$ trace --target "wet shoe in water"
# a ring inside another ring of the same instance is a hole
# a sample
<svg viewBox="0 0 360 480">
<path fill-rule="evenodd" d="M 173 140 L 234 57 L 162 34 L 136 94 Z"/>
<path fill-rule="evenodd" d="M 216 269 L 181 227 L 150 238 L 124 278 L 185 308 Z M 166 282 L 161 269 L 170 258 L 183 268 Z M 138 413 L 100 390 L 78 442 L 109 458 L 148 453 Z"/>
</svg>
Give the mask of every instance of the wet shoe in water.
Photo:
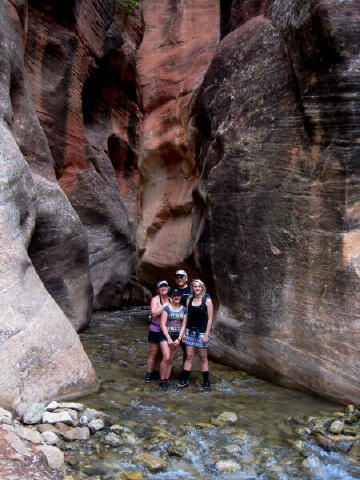
<svg viewBox="0 0 360 480">
<path fill-rule="evenodd" d="M 167 381 L 160 381 L 159 386 L 159 390 L 162 391 L 167 391 L 169 387 L 169 382 Z"/>
<path fill-rule="evenodd" d="M 186 380 L 180 380 L 178 384 L 176 386 L 176 390 L 182 390 L 186 387 L 188 387 L 188 381 Z"/>
<path fill-rule="evenodd" d="M 146 373 L 145 378 L 144 377 L 145 382 L 150 382 L 152 378 L 152 374 L 150 373 Z"/>
<path fill-rule="evenodd" d="M 204 390 L 206 390 L 210 391 L 211 390 L 211 386 L 210 382 L 206 381 L 204 381 L 203 386 Z"/>
</svg>

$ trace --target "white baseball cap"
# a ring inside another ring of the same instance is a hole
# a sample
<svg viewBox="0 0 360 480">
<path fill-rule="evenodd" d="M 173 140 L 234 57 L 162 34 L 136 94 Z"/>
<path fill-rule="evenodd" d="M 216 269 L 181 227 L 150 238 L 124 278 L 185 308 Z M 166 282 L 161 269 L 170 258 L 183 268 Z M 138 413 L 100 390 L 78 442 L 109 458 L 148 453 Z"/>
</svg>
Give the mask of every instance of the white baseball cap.
<svg viewBox="0 0 360 480">
<path fill-rule="evenodd" d="M 178 270 L 177 272 L 176 270 L 175 276 L 177 275 L 181 276 L 185 276 L 187 279 L 187 274 L 185 270 Z"/>
</svg>

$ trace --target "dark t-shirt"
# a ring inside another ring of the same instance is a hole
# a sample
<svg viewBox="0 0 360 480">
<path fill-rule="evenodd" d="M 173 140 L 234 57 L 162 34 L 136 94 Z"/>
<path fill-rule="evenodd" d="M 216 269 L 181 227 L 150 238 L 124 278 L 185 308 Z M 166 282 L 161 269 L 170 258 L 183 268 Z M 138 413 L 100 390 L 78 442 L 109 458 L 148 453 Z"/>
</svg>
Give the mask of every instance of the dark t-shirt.
<svg viewBox="0 0 360 480">
<path fill-rule="evenodd" d="M 188 286 L 182 289 L 179 288 L 179 289 L 181 292 L 182 296 L 181 301 L 181 305 L 186 306 L 187 299 L 188 299 L 191 293 L 191 289 L 189 285 Z"/>
</svg>

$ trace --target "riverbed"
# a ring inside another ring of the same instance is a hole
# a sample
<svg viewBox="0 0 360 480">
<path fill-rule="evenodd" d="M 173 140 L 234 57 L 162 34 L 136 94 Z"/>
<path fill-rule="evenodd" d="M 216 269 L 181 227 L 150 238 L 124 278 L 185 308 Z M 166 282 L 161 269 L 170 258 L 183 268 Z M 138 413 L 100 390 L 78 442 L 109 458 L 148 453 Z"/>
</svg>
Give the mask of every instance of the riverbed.
<svg viewBox="0 0 360 480">
<path fill-rule="evenodd" d="M 295 415 L 311 416 L 328 415 L 342 407 L 304 393 L 276 386 L 242 372 L 210 361 L 211 392 L 202 389 L 202 380 L 199 361 L 195 359 L 189 387 L 181 391 L 175 389 L 181 370 L 181 355 L 176 359 L 171 380 L 173 386 L 166 392 L 159 391 L 158 381 L 144 382 L 145 368 L 148 352 L 147 335 L 148 325 L 146 308 L 135 308 L 126 311 L 94 313 L 89 327 L 80 336 L 85 349 L 90 358 L 101 381 L 101 392 L 81 399 L 89 406 L 109 414 L 113 423 L 119 424 L 127 436 L 128 441 L 115 448 L 90 444 L 81 453 L 77 466 L 78 470 L 105 480 L 114 480 L 130 478 L 157 479 L 250 479 L 273 480 L 302 479 L 351 480 L 360 478 L 360 465 L 357 461 L 340 452 L 325 452 L 314 443 L 305 441 L 301 450 L 296 442 L 299 437 L 289 419 Z M 155 471 L 138 459 L 144 452 L 163 460 L 161 471 Z M 234 423 L 213 425 L 222 412 L 232 412 L 236 419 Z"/>
</svg>

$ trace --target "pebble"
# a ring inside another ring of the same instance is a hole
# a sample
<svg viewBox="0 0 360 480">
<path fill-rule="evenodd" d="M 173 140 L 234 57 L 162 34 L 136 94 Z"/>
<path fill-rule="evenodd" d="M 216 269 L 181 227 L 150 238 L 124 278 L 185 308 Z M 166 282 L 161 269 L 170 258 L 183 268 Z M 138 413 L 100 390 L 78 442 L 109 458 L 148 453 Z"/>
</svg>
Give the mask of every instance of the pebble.
<svg viewBox="0 0 360 480">
<path fill-rule="evenodd" d="M 80 426 L 84 426 L 88 425 L 89 422 L 87 417 L 85 415 L 81 415 L 79 418 L 79 424 Z"/>
<path fill-rule="evenodd" d="M 235 444 L 229 444 L 224 447 L 227 452 L 227 453 L 231 454 L 240 452 L 241 451 L 241 447 L 239 445 Z"/>
<path fill-rule="evenodd" d="M 72 410 L 79 411 L 83 410 L 84 406 L 82 403 L 68 402 L 61 402 L 63 403 L 59 403 L 58 408 L 70 409 Z"/>
<path fill-rule="evenodd" d="M 50 402 L 46 407 L 45 410 L 48 411 L 52 411 L 58 408 L 59 407 L 59 403 L 55 401 Z"/>
<path fill-rule="evenodd" d="M 49 424 L 41 424 L 37 426 L 40 433 L 42 433 L 46 431 L 50 431 L 58 435 L 59 431 L 56 427 L 56 426 Z"/>
<path fill-rule="evenodd" d="M 45 403 L 33 403 L 25 413 L 23 416 L 23 423 L 26 424 L 35 424 L 40 423 L 44 412 L 45 407 Z"/>
<path fill-rule="evenodd" d="M 62 435 L 65 440 L 73 441 L 76 440 L 88 440 L 90 437 L 90 432 L 89 428 L 85 427 L 77 427 L 64 432 Z"/>
<path fill-rule="evenodd" d="M 302 465 L 306 468 L 310 469 L 313 474 L 321 478 L 324 478 L 324 473 L 323 468 L 319 459 L 316 455 L 311 455 L 305 459 L 302 463 Z"/>
<path fill-rule="evenodd" d="M 48 445 L 56 445 L 58 444 L 60 440 L 58 436 L 53 432 L 49 431 L 44 431 L 41 435 L 43 442 Z"/>
<path fill-rule="evenodd" d="M 155 473 L 165 470 L 167 467 L 167 462 L 166 462 L 160 458 L 155 456 L 148 453 L 143 453 L 135 456 L 134 457 L 134 461 L 141 464 L 142 465 L 150 471 L 150 472 Z"/>
<path fill-rule="evenodd" d="M 30 442 L 35 444 L 39 444 L 42 443 L 42 437 L 40 433 L 36 430 L 32 430 L 32 429 L 19 426 L 16 427 L 16 432 L 18 436 Z"/>
<path fill-rule="evenodd" d="M 42 423 L 47 423 L 51 424 L 62 423 L 70 425 L 76 425 L 74 424 L 74 420 L 73 418 L 68 411 L 63 411 L 56 413 L 45 411 L 43 414 L 42 419 Z"/>
<path fill-rule="evenodd" d="M 134 435 L 130 433 L 124 432 L 123 431 L 121 435 L 125 443 L 130 444 L 139 444 L 140 442 L 140 440 Z"/>
<path fill-rule="evenodd" d="M 215 428 L 215 425 L 210 423 L 196 423 L 195 426 L 202 429 L 205 428 Z"/>
<path fill-rule="evenodd" d="M 92 433 L 101 430 L 105 427 L 104 422 L 103 420 L 99 418 L 100 419 L 95 419 L 88 423 L 88 427 Z"/>
<path fill-rule="evenodd" d="M 224 423 L 236 423 L 238 419 L 238 417 L 236 413 L 235 412 L 225 411 L 216 417 L 217 422 L 218 421 Z"/>
<path fill-rule="evenodd" d="M 236 472 L 241 470 L 241 466 L 236 462 L 234 460 L 228 459 L 230 460 L 221 460 L 217 462 L 216 461 L 215 467 L 219 472 L 220 473 L 227 473 Z"/>
<path fill-rule="evenodd" d="M 356 443 L 354 444 L 353 444 L 349 451 L 349 453 L 351 456 L 357 458 L 355 459 L 360 459 L 360 443 Z"/>
<path fill-rule="evenodd" d="M 354 414 L 356 409 L 354 405 L 350 404 L 346 406 L 345 413 L 349 415 Z"/>
<path fill-rule="evenodd" d="M 329 428 L 329 431 L 334 434 L 338 434 L 342 432 L 344 428 L 344 422 L 338 420 L 334 420 L 336 421 L 332 422 Z"/>
<path fill-rule="evenodd" d="M 57 432 L 54 432 L 61 434 L 61 435 L 72 428 L 71 426 L 60 422 L 57 422 L 55 425 Z"/>
<path fill-rule="evenodd" d="M 47 461 L 50 467 L 56 469 L 60 469 L 64 467 L 64 455 L 62 451 L 58 448 L 50 445 L 42 445 L 44 446 L 39 446 L 38 449 L 39 450 L 44 453 L 47 459 Z"/>
<path fill-rule="evenodd" d="M 126 480 L 142 480 L 144 478 L 144 474 L 141 472 L 131 472 L 129 473 L 125 473 Z"/>
<path fill-rule="evenodd" d="M 98 412 L 97 410 L 89 408 L 86 408 L 83 413 L 83 415 L 87 417 L 88 421 L 89 422 L 90 422 L 94 419 L 99 418 L 104 415 L 102 412 Z"/>
<path fill-rule="evenodd" d="M 106 444 L 111 445 L 109 446 L 115 447 L 123 444 L 123 440 L 115 433 L 114 432 L 110 432 L 110 433 L 106 435 L 104 440 Z"/>
</svg>

